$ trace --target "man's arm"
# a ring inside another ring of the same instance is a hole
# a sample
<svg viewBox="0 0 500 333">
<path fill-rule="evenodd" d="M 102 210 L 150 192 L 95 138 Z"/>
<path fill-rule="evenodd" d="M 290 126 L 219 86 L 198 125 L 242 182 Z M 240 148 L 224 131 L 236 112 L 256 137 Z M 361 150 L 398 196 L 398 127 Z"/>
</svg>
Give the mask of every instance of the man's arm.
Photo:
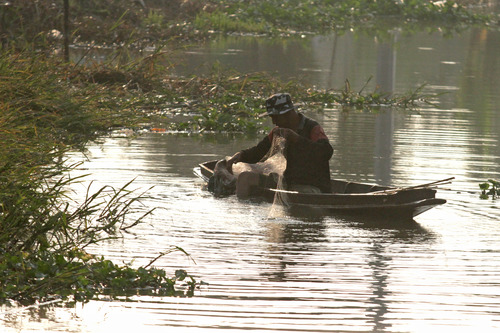
<svg viewBox="0 0 500 333">
<path fill-rule="evenodd" d="M 269 150 L 271 146 L 271 142 L 268 135 L 266 136 L 255 146 L 238 152 L 233 155 L 227 162 L 228 169 L 231 173 L 233 164 L 241 162 L 250 163 L 256 163 L 260 161 L 266 154 Z"/>
<path fill-rule="evenodd" d="M 321 159 L 328 160 L 332 157 L 333 153 L 333 149 L 329 142 L 328 138 L 325 133 L 323 129 L 320 125 L 316 125 L 310 132 L 308 148 L 312 154 L 317 156 Z M 306 138 L 303 139 L 307 140 Z"/>
<path fill-rule="evenodd" d="M 248 163 L 258 163 L 266 155 L 269 150 L 271 146 L 271 140 L 270 135 L 265 137 L 255 146 L 241 151 L 240 161 Z"/>
</svg>

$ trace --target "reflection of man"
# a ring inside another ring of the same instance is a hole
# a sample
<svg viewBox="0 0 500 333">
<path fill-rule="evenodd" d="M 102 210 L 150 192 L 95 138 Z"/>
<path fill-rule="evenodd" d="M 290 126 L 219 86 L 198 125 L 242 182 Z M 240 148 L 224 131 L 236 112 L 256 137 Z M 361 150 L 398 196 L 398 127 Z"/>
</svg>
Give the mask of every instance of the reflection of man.
<svg viewBox="0 0 500 333">
<path fill-rule="evenodd" d="M 266 100 L 266 106 L 267 114 L 272 118 L 272 122 L 276 125 L 256 146 L 243 150 L 233 155 L 227 162 L 228 169 L 231 170 L 233 164 L 238 162 L 255 163 L 259 162 L 271 148 L 274 135 L 285 137 L 287 146 L 286 151 L 287 166 L 284 175 L 287 190 L 312 193 L 330 193 L 330 179 L 329 160 L 333 154 L 333 150 L 321 126 L 315 121 L 298 112 L 292 102 L 290 95 L 286 93 L 277 93 Z M 239 198 L 249 196 L 250 187 L 259 184 L 261 177 L 256 172 L 243 172 L 238 177 L 236 192 Z"/>
</svg>

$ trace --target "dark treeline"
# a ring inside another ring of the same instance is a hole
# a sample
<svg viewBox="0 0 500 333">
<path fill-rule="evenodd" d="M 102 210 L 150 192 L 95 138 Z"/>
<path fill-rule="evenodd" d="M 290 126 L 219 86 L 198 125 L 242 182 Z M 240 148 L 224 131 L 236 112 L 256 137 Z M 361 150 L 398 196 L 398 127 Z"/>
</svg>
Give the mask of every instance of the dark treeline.
<svg viewBox="0 0 500 333">
<path fill-rule="evenodd" d="M 156 0 L 142 0 L 138 1 L 126 0 L 68 0 L 69 7 L 70 39 L 73 43 L 87 43 L 94 42 L 111 45 L 124 42 L 134 38 L 168 38 L 182 33 L 177 23 L 192 19 L 201 11 L 206 10 L 212 6 L 210 1 Z M 46 1 L 16 0 L 18 1 L 0 3 L 0 36 L 3 46 L 14 43 L 17 47 L 25 47 L 24 43 L 32 43 L 38 46 L 50 46 L 60 42 L 64 28 L 64 1 Z M 133 36 L 137 31 L 142 36 Z"/>
</svg>

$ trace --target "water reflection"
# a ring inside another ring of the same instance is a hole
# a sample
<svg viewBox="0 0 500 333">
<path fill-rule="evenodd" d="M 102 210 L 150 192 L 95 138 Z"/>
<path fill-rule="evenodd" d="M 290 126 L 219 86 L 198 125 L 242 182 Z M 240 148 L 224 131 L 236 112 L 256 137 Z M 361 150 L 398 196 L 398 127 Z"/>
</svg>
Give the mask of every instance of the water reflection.
<svg viewBox="0 0 500 333">
<path fill-rule="evenodd" d="M 392 175 L 393 159 L 392 161 L 393 145 L 394 119 L 394 110 L 390 109 L 382 110 L 375 120 L 375 138 L 374 161 L 374 177 L 376 183 L 387 186 L 392 185 Z"/>
<path fill-rule="evenodd" d="M 391 108 L 383 108 L 375 119 L 375 130 L 374 173 L 376 182 L 382 185 L 391 185 L 392 181 L 392 156 L 394 125 L 394 110 Z M 393 94 L 395 88 L 396 68 L 396 50 L 395 46 L 397 42 L 398 31 L 392 31 L 392 40 L 384 40 L 378 44 L 377 59 L 376 85 L 381 93 L 387 93 L 389 96 Z"/>
<path fill-rule="evenodd" d="M 341 220 L 343 223 L 352 228 L 356 228 L 373 233 L 378 238 L 383 238 L 387 240 L 387 242 L 397 244 L 430 244 L 436 241 L 436 234 L 423 226 L 414 220 L 406 220 L 402 221 L 394 218 L 373 218 L 369 219 L 362 217 L 345 216 Z"/>
<path fill-rule="evenodd" d="M 407 243 L 420 244 L 431 243 L 435 241 L 435 235 L 424 228 L 414 221 L 403 224 L 399 223 L 395 224 L 394 221 L 389 220 L 385 221 L 379 221 L 375 224 L 367 224 L 365 220 L 356 225 L 359 227 L 373 231 L 373 241 L 371 245 L 367 250 L 366 259 L 369 268 L 371 272 L 371 281 L 370 288 L 372 295 L 368 300 L 369 304 L 366 309 L 366 314 L 370 321 L 373 325 L 372 332 L 384 332 L 389 331 L 392 326 L 386 315 L 391 312 L 391 280 L 390 276 L 392 269 L 392 257 L 386 249 L 392 245 L 399 245 Z"/>
<path fill-rule="evenodd" d="M 307 221 L 280 219 L 271 219 L 266 224 L 266 240 L 268 243 L 267 249 L 269 258 L 272 263 L 271 267 L 267 267 L 265 272 L 260 275 L 271 281 L 281 282 L 288 281 L 293 278 L 288 273 L 288 267 L 296 265 L 304 265 L 307 261 L 307 256 L 314 256 L 314 251 L 321 243 L 326 242 L 325 230 L 326 226 L 322 221 L 313 222 Z M 300 252 L 300 261 L 296 262 L 296 257 Z M 300 280 L 304 281 L 305 277 Z"/>
<path fill-rule="evenodd" d="M 372 277 L 371 288 L 373 296 L 368 299 L 372 306 L 367 307 L 367 317 L 371 318 L 371 322 L 373 323 L 373 332 L 384 332 L 387 328 L 391 327 L 391 324 L 386 322 L 385 316 L 389 311 L 389 302 L 386 298 L 391 294 L 388 290 L 390 264 L 391 258 L 383 252 L 385 252 L 383 244 L 379 242 L 375 241 L 368 253 L 368 264 L 372 272 Z"/>
<path fill-rule="evenodd" d="M 389 95 L 393 93 L 395 88 L 396 70 L 396 50 L 395 46 L 397 42 L 398 32 L 393 32 L 392 36 L 392 40 L 389 41 L 385 40 L 378 43 L 377 56 L 376 83 L 376 85 L 381 93 L 388 93 Z"/>
<path fill-rule="evenodd" d="M 498 112 L 498 105 L 500 104 L 498 91 L 500 86 L 500 61 L 498 55 L 500 51 L 499 47 L 500 43 L 500 33 L 481 29 L 473 29 L 469 38 L 466 57 L 464 61 L 464 73 L 458 82 L 461 93 L 457 99 L 457 107 L 469 110 L 475 110 L 475 116 L 472 120 L 480 132 L 490 135 L 498 142 L 500 141 L 500 131 L 497 130 L 500 126 L 500 113 Z M 486 150 L 494 149 L 497 156 L 500 156 L 500 145 L 496 144 L 495 147 L 485 147 Z M 482 151 L 483 154 L 488 152 Z"/>
<path fill-rule="evenodd" d="M 371 324 L 371 330 L 365 331 L 380 332 L 391 331 L 393 325 L 387 315 L 392 312 L 391 274 L 393 257 L 387 249 L 391 247 L 399 247 L 403 244 L 433 244 L 437 238 L 435 234 L 414 221 L 404 222 L 393 220 L 375 220 L 357 219 L 352 217 L 341 219 L 330 218 L 319 221 L 297 220 L 295 216 L 284 220 L 271 220 L 266 223 L 266 235 L 268 263 L 260 275 L 272 282 L 322 282 L 322 274 L 318 274 L 318 261 L 325 260 L 332 260 L 339 255 L 327 233 L 328 228 L 332 227 L 336 230 L 343 225 L 368 232 L 367 236 L 371 244 L 365 248 L 366 257 L 364 270 L 361 266 L 355 269 L 354 279 L 368 279 L 370 293 L 365 301 L 364 310 L 366 312 L 367 322 Z M 333 277 L 331 281 L 333 294 L 339 293 L 338 298 L 343 297 L 341 291 L 332 286 L 338 283 L 342 284 L 342 277 L 338 276 L 339 282 Z M 328 262 L 322 262 L 319 266 L 329 267 Z M 351 250 L 356 254 L 359 250 L 355 245 Z M 343 299 L 347 304 L 353 300 Z M 324 251 L 328 251 L 330 256 L 325 256 Z M 354 265 L 349 261 L 346 265 Z M 362 272 L 369 271 L 368 275 Z M 359 242 L 364 242 L 362 237 Z"/>
</svg>

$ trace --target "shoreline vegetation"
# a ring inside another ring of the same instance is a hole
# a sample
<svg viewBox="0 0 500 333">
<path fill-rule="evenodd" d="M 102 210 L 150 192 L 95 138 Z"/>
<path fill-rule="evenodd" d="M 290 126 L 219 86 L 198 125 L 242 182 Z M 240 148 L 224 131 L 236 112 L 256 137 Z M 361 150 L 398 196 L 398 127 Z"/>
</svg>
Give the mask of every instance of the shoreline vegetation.
<svg viewBox="0 0 500 333">
<path fill-rule="evenodd" d="M 77 196 L 79 201 L 72 200 L 74 193 L 69 190 L 69 185 L 83 180 L 83 177 L 72 177 L 70 173 L 79 164 L 68 164 L 66 154 L 76 150 L 83 150 L 86 143 L 108 132 L 113 127 L 130 125 L 137 120 L 126 111 L 118 115 L 110 111 L 116 106 L 117 93 L 94 84 L 86 85 L 71 79 L 71 67 L 44 56 L 4 53 L 0 58 L 0 98 L 1 102 L 0 127 L 0 140 L 2 144 L 0 151 L 0 304 L 24 304 L 41 303 L 58 298 L 73 301 L 86 301 L 103 294 L 115 297 L 142 294 L 180 296 L 191 296 L 198 282 L 184 270 L 178 270 L 170 278 L 164 270 L 147 266 L 136 268 L 126 264 L 118 265 L 102 257 L 90 254 L 85 250 L 88 246 L 117 238 L 150 216 L 153 210 L 141 206 L 141 202 L 148 195 L 130 189 L 130 182 L 117 190 L 108 186 L 93 191 L 89 185 L 88 192 Z"/>
<path fill-rule="evenodd" d="M 118 46 L 125 45 L 139 47 L 163 45 L 165 41 L 172 42 L 198 41 L 209 38 L 214 34 L 247 34 L 273 36 L 285 36 L 311 33 L 318 34 L 334 31 L 340 34 L 346 31 L 367 32 L 383 37 L 389 31 L 398 29 L 406 33 L 423 30 L 438 30 L 445 34 L 457 32 L 475 26 L 499 29 L 499 18 L 491 13 L 488 3 L 471 0 L 443 1 L 417 0 L 402 1 L 388 0 L 270 0 L 266 1 L 254 0 L 245 1 L 231 0 L 138 0 L 134 1 L 98 0 L 65 0 L 68 4 L 68 36 L 71 44 Z M 1 5 L 2 45 L 13 44 L 20 48 L 25 43 L 42 47 L 60 44 L 64 30 L 64 10 L 63 1 L 41 1 L 19 0 L 14 2 L 6 2 Z"/>
<path fill-rule="evenodd" d="M 65 62 L 56 51 L 61 49 L 63 28 L 63 1 L 21 1 L 0 3 L 0 37 L 2 46 L 0 56 L 0 139 L 2 143 L 0 150 L 0 304 L 34 304 L 59 299 L 67 301 L 88 301 L 101 295 L 117 297 L 141 294 L 169 296 L 192 296 L 201 283 L 183 269 L 169 275 L 165 270 L 148 265 L 136 269 L 127 264 L 118 265 L 104 258 L 86 253 L 87 246 L 120 237 L 122 233 L 147 219 L 154 212 L 140 205 L 147 194 L 129 190 L 130 182 L 119 189 L 104 187 L 81 198 L 82 202 L 72 201 L 68 185 L 83 180 L 68 175 L 78 165 L 67 165 L 67 152 L 84 151 L 86 144 L 120 128 L 140 129 L 149 126 L 166 131 L 202 132 L 206 131 L 255 133 L 261 130 L 262 100 L 275 91 L 288 91 L 309 106 L 320 111 L 325 108 L 373 111 L 388 106 L 405 109 L 431 101 L 433 96 L 425 96 L 423 85 L 402 96 L 391 96 L 378 91 L 364 92 L 364 88 L 352 89 L 347 79 L 343 88 L 335 91 L 320 91 L 296 81 L 280 81 L 268 73 L 237 73 L 215 63 L 209 75 L 184 78 L 170 76 L 160 60 L 170 56 L 159 45 L 210 38 L 214 33 L 264 34 L 284 36 L 299 33 L 320 33 L 333 30 L 340 32 L 352 29 L 377 29 L 382 36 L 391 29 L 403 27 L 411 31 L 425 23 L 432 29 L 453 32 L 475 25 L 487 28 L 499 27 L 493 16 L 467 10 L 466 4 L 414 0 L 406 2 L 357 0 L 335 1 L 236 1 L 152 0 L 130 1 L 124 8 L 124 1 L 92 0 L 68 1 L 71 44 L 112 46 L 118 49 L 137 48 L 154 45 L 157 50 L 146 57 L 123 63 L 82 64 Z M 159 256 L 175 251 L 185 252 L 180 248 L 174 247 Z"/>
</svg>

